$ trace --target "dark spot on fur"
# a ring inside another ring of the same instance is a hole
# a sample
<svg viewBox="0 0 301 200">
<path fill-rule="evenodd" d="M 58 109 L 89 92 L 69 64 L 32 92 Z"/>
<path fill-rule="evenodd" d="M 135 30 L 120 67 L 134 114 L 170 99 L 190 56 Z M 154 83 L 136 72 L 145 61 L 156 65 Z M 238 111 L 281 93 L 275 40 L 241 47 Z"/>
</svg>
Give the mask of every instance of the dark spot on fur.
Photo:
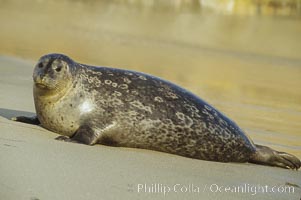
<svg viewBox="0 0 301 200">
<path fill-rule="evenodd" d="M 178 127 L 176 127 L 176 132 L 182 132 L 184 130 L 182 128 Z"/>
<path fill-rule="evenodd" d="M 74 105 L 70 104 L 69 103 L 70 107 L 71 107 Z"/>
<path fill-rule="evenodd" d="M 149 139 L 153 139 L 155 137 L 153 135 L 149 135 L 148 137 Z"/>
</svg>

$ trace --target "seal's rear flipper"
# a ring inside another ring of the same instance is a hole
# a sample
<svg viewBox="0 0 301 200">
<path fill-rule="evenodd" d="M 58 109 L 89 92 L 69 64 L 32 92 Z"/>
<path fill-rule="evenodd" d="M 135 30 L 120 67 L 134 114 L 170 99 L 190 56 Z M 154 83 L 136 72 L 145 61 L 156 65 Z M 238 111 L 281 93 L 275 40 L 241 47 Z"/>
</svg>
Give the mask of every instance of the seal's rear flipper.
<svg viewBox="0 0 301 200">
<path fill-rule="evenodd" d="M 268 147 L 259 145 L 256 145 L 256 151 L 251 157 L 249 161 L 249 162 L 259 164 L 266 165 L 275 166 L 288 169 L 294 169 L 298 170 L 301 166 L 301 161 L 296 157 L 290 154 L 283 152 L 279 152 L 272 149 Z"/>
<path fill-rule="evenodd" d="M 30 117 L 22 116 L 17 116 L 19 117 L 15 117 L 11 118 L 11 120 L 20 122 L 25 123 L 37 125 L 41 124 L 40 123 L 39 118 L 38 120 L 37 116 Z"/>
</svg>

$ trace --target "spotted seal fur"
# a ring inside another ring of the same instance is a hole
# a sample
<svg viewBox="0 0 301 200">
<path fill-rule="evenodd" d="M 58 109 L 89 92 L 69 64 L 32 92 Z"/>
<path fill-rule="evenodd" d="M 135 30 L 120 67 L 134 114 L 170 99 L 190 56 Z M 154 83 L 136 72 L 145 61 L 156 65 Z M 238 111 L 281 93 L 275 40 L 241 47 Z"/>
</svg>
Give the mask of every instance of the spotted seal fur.
<svg viewBox="0 0 301 200">
<path fill-rule="evenodd" d="M 33 118 L 23 117 L 16 117 L 15 120 L 28 123 L 39 124 L 45 128 L 60 134 L 59 140 L 81 143 L 89 145 L 93 145 L 98 143 L 107 145 L 148 149 L 204 160 L 224 162 L 249 162 L 286 168 L 297 169 L 301 166 L 300 160 L 291 154 L 276 151 L 268 147 L 254 144 L 251 140 L 238 125 L 209 104 L 190 92 L 172 83 L 153 76 L 142 73 L 114 68 L 90 66 L 78 63 L 67 56 L 60 54 L 51 54 L 41 57 L 36 66 L 33 74 L 34 86 L 33 93 L 37 116 Z"/>
</svg>

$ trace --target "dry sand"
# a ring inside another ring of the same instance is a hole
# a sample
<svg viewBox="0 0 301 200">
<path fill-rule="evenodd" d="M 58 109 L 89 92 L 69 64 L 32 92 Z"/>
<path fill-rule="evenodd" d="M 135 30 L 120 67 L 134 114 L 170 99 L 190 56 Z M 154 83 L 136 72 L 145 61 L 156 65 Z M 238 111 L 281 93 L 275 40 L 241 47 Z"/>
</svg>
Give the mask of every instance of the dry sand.
<svg viewBox="0 0 301 200">
<path fill-rule="evenodd" d="M 40 127 L 11 121 L 9 119 L 14 116 L 23 115 L 34 115 L 31 74 L 33 67 L 33 62 L 0 56 L 0 149 L 0 200 L 26 200 L 83 199 L 87 200 L 92 199 L 224 199 L 282 199 L 299 200 L 301 196 L 301 172 L 251 164 L 221 163 L 196 160 L 158 152 L 134 149 L 109 147 L 100 145 L 90 146 L 66 143 L 54 140 L 57 135 Z M 275 192 L 263 192 L 255 191 L 255 186 L 261 186 L 270 190 L 275 186 Z M 291 192 L 283 191 L 286 186 L 291 186 Z M 216 191 L 217 186 L 222 187 L 220 192 Z M 146 184 L 148 189 L 139 189 Z M 240 192 L 235 190 L 240 186 Z"/>
</svg>

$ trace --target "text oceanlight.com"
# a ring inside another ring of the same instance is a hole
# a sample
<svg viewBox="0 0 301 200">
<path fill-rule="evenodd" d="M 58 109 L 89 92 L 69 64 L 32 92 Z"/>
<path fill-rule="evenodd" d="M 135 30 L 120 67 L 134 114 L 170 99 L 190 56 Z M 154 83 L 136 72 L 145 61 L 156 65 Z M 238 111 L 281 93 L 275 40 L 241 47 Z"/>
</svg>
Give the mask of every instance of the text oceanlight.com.
<svg viewBox="0 0 301 200">
<path fill-rule="evenodd" d="M 157 183 L 149 184 L 143 183 L 145 184 L 137 184 L 136 192 L 141 193 L 153 193 L 166 195 L 170 193 L 202 193 L 206 192 L 217 193 L 247 193 L 253 195 L 265 193 L 294 193 L 294 186 L 280 185 L 274 186 L 264 185 L 256 184 L 258 185 L 247 184 L 247 183 L 239 185 L 228 185 L 214 184 L 216 183 L 210 184 L 201 185 L 191 184 L 178 184 L 180 183 L 170 185 Z"/>
</svg>

